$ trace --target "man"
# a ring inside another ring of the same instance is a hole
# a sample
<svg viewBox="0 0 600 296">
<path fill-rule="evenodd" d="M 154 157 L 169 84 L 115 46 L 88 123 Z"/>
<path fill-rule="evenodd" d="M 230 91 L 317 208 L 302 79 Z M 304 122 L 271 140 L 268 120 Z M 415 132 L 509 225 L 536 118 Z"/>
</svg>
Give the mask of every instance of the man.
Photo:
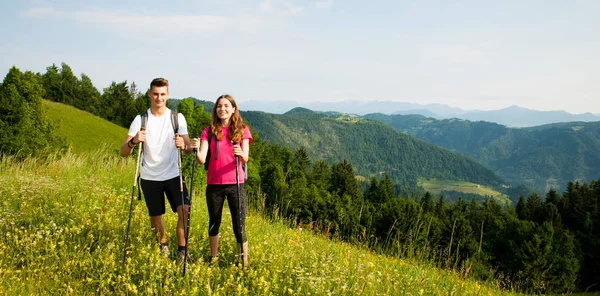
<svg viewBox="0 0 600 296">
<path fill-rule="evenodd" d="M 176 232 L 178 241 L 178 259 L 183 260 L 186 244 L 184 232 L 184 212 L 188 213 L 189 203 L 187 189 L 183 183 L 184 199 L 182 206 L 182 200 L 178 162 L 179 154 L 178 149 L 189 155 L 192 151 L 189 139 L 186 121 L 182 114 L 178 114 L 178 132 L 180 136 L 176 138 L 174 129 L 176 125 L 172 121 L 172 111 L 165 106 L 169 95 L 167 79 L 161 78 L 156 78 L 151 82 L 148 94 L 150 98 L 151 106 L 147 111 L 147 116 L 136 116 L 131 124 L 126 138 L 120 149 L 120 155 L 124 157 L 130 155 L 137 144 L 142 142 L 143 148 L 143 157 L 140 170 L 141 186 L 150 217 L 151 226 L 157 233 L 161 249 L 164 255 L 169 255 L 169 250 L 167 244 L 165 227 L 161 216 L 166 212 L 164 197 L 166 196 L 173 212 L 177 212 L 178 220 Z M 142 120 L 146 121 L 145 130 L 141 130 Z"/>
</svg>

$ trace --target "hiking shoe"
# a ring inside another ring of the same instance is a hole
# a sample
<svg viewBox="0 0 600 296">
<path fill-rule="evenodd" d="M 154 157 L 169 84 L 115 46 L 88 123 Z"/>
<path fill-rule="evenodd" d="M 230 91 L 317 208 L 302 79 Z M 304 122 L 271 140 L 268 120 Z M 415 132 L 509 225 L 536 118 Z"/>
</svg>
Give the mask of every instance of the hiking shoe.
<svg viewBox="0 0 600 296">
<path fill-rule="evenodd" d="M 177 254 L 177 262 L 178 264 L 182 264 L 185 256 L 185 250 L 179 250 Z M 187 263 L 190 263 L 192 260 L 192 258 L 189 252 L 188 252 L 186 260 Z"/>
<path fill-rule="evenodd" d="M 168 257 L 170 253 L 169 249 L 167 245 L 168 244 L 160 244 L 160 249 L 163 256 Z"/>
</svg>

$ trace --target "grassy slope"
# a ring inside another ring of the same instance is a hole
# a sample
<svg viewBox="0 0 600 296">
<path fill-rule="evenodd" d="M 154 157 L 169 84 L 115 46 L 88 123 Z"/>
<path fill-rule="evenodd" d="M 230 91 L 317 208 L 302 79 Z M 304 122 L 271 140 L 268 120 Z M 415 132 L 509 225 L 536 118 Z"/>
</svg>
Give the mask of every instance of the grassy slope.
<svg viewBox="0 0 600 296">
<path fill-rule="evenodd" d="M 67 105 L 45 100 L 43 102 L 49 118 L 57 127 L 58 134 L 66 139 L 74 152 L 85 152 L 94 151 L 103 146 L 110 147 L 110 149 L 117 151 L 125 138 L 127 133 L 126 129 L 89 113 Z"/>
<path fill-rule="evenodd" d="M 497 295 L 505 293 L 490 285 L 462 279 L 459 274 L 373 253 L 347 244 L 329 240 L 305 230 L 292 229 L 281 223 L 267 221 L 254 211 L 249 214 L 247 227 L 250 244 L 250 269 L 242 270 L 235 265 L 234 242 L 228 210 L 224 210 L 221 251 L 222 262 L 218 265 L 207 264 L 203 259 L 208 257 L 207 228 L 208 218 L 202 188 L 194 193 L 191 220 L 190 251 L 195 261 L 189 265 L 186 278 L 180 277 L 173 257 L 165 258 L 160 255 L 148 226 L 146 209 L 143 202 L 135 202 L 131 236 L 131 247 L 126 266 L 122 265 L 123 241 L 127 220 L 135 162 L 133 157 L 119 158 L 110 146 L 103 150 L 79 154 L 70 154 L 45 164 L 31 158 L 18 164 L 7 157 L 0 160 L 0 227 L 0 295 L 37 294 L 53 295 L 60 294 L 87 295 L 110 294 L 170 294 L 230 295 L 234 294 L 275 295 L 298 294 L 308 295 L 343 294 L 386 295 L 397 294 Z M 165 218 L 171 248 L 176 248 L 173 233 L 177 217 L 170 212 Z M 64 133 L 74 146 L 72 151 L 85 151 L 97 146 L 83 146 L 84 141 L 72 139 L 76 133 Z M 114 137 L 116 145 L 120 145 L 118 133 L 112 136 L 100 135 L 104 139 Z M 95 126 L 96 131 L 112 129 L 112 125 L 104 122 L 108 127 Z"/>
<path fill-rule="evenodd" d="M 221 265 L 212 265 L 205 261 L 208 256 L 207 213 L 201 189 L 193 197 L 190 252 L 196 260 L 189 265 L 186 278 L 180 276 L 173 256 L 167 258 L 160 255 L 147 221 L 146 209 L 142 202 L 135 202 L 131 236 L 132 251 L 125 266 L 121 265 L 123 253 L 123 235 L 126 228 L 134 163 L 133 157 L 125 159 L 99 152 L 78 155 L 70 154 L 63 158 L 46 164 L 33 160 L 17 163 L 5 158 L 0 163 L 0 244 L 0 294 L 71 294 L 75 295 L 98 294 L 139 294 L 288 295 L 362 294 L 367 295 L 443 294 L 452 295 L 497 295 L 503 293 L 490 285 L 462 279 L 458 273 L 416 264 L 396 258 L 379 255 L 357 247 L 327 239 L 310 231 L 290 228 L 279 222 L 266 221 L 253 211 L 249 214 L 247 227 L 250 244 L 250 269 L 243 270 L 237 267 L 230 218 L 226 209 L 222 226 Z M 173 233 L 177 218 L 172 212 L 164 217 L 171 249 L 176 248 Z"/>
</svg>

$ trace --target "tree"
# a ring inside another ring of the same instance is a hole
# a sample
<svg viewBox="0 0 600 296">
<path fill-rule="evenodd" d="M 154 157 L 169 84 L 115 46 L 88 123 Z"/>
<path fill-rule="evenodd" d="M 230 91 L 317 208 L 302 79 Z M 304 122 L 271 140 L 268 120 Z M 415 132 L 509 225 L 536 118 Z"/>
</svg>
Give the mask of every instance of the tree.
<svg viewBox="0 0 600 296">
<path fill-rule="evenodd" d="M 100 109 L 100 93 L 97 89 L 93 84 L 89 76 L 81 73 L 81 79 L 79 82 L 79 90 L 78 94 L 79 98 L 78 103 L 80 101 L 81 107 L 75 106 L 81 109 L 89 112 L 95 115 L 99 115 L 101 110 Z"/>
<path fill-rule="evenodd" d="M 123 127 L 128 127 L 133 119 L 137 114 L 137 110 L 135 110 L 134 103 L 126 81 L 120 83 L 112 82 L 110 86 L 104 89 L 104 91 L 101 97 L 102 107 L 102 117 L 103 117 Z"/>
<path fill-rule="evenodd" d="M 46 73 L 41 76 L 41 82 L 45 90 L 45 99 L 57 102 L 62 102 L 63 95 L 62 92 L 62 77 L 59 72 L 59 68 L 54 64 L 46 68 Z"/>
<path fill-rule="evenodd" d="M 53 148 L 55 149 L 64 148 L 59 138 L 55 135 L 54 128 L 47 119 L 42 104 L 42 98 L 44 90 L 33 73 L 29 71 L 21 74 L 20 70 L 13 66 L 9 71 L 0 87 L 0 152 L 9 154 L 16 155 L 20 158 L 30 155 L 40 155 L 47 152 L 46 148 Z"/>
<path fill-rule="evenodd" d="M 81 101 L 81 97 L 78 96 L 79 90 L 78 91 L 79 82 L 77 78 L 73 73 L 71 68 L 67 64 L 62 62 L 60 71 L 61 81 L 60 85 L 62 98 L 61 96 L 59 102 L 71 105 L 81 110 L 85 110 L 85 102 Z"/>
<path fill-rule="evenodd" d="M 379 184 L 377 188 L 376 197 L 378 198 L 377 202 L 380 203 L 385 203 L 390 200 L 394 199 L 395 196 L 394 191 L 393 185 L 389 176 L 386 174 Z"/>
<path fill-rule="evenodd" d="M 331 167 L 331 185 L 330 192 L 339 196 L 346 194 L 353 198 L 355 201 L 362 197 L 354 173 L 353 169 L 351 165 L 348 161 L 344 159 L 341 163 L 335 164 Z"/>
<path fill-rule="evenodd" d="M 305 174 L 308 173 L 308 169 L 310 165 L 310 159 L 308 155 L 308 153 L 305 147 L 303 146 L 296 151 L 295 155 L 295 159 L 296 163 L 301 171 Z"/>
</svg>

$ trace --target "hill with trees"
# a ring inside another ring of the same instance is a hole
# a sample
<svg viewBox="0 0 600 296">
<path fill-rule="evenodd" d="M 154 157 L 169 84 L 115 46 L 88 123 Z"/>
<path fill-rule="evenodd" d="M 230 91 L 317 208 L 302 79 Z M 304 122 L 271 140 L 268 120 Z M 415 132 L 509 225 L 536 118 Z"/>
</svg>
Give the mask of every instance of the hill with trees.
<svg viewBox="0 0 600 296">
<path fill-rule="evenodd" d="M 541 192 L 547 192 L 550 188 L 559 189 L 570 180 L 589 181 L 600 176 L 600 122 L 581 122 L 559 123 L 527 128 L 508 128 L 502 125 L 481 121 L 475 122 L 459 119 L 450 119 L 438 120 L 418 115 L 397 115 L 369 114 L 364 117 L 383 122 L 392 126 L 401 132 L 412 135 L 445 148 L 473 158 L 503 178 L 513 183 L 522 183 Z"/>
<path fill-rule="evenodd" d="M 253 129 L 264 140 L 284 146 L 294 150 L 304 147 L 311 158 L 325 161 L 329 163 L 339 162 L 345 159 L 351 160 L 357 174 L 368 179 L 374 176 L 389 175 L 394 183 L 416 188 L 417 178 L 458 180 L 499 187 L 503 184 L 501 179 L 474 160 L 396 131 L 391 127 L 372 120 L 368 120 L 357 116 L 341 114 L 331 115 L 302 108 L 295 108 L 284 114 L 271 114 L 258 111 L 242 112 L 242 116 L 249 122 Z"/>
</svg>

